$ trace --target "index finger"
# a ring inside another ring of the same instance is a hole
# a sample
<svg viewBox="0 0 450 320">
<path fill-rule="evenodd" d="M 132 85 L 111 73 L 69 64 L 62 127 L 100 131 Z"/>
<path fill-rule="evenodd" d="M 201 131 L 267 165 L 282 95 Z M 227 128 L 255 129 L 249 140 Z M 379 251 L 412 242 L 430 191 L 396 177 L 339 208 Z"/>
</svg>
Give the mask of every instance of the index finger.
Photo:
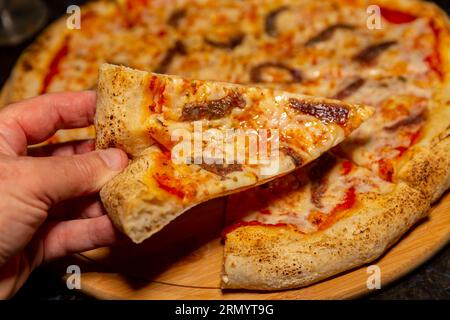
<svg viewBox="0 0 450 320">
<path fill-rule="evenodd" d="M 94 121 L 96 98 L 95 92 L 91 91 L 49 94 L 15 103 L 0 110 L 0 139 L 3 138 L 15 154 L 24 154 L 28 145 L 42 142 L 51 137 L 59 129 L 67 129 L 83 127 L 91 125 Z"/>
</svg>

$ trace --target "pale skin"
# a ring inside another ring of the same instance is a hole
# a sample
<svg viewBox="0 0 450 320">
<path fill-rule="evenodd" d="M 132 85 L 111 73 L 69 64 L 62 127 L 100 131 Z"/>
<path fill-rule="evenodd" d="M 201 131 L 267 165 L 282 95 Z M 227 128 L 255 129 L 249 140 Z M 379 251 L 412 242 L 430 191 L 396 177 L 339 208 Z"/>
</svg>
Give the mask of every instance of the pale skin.
<svg viewBox="0 0 450 320">
<path fill-rule="evenodd" d="M 0 110 L 0 298 L 11 298 L 25 282 L 33 269 L 42 264 L 70 254 L 114 244 L 120 237 L 99 201 L 98 192 L 105 183 L 119 173 L 128 163 L 127 155 L 123 151 L 116 149 L 95 151 L 93 141 L 77 142 L 37 149 L 27 147 L 41 142 L 52 136 L 59 129 L 84 127 L 93 123 L 96 97 L 94 92 L 49 94 L 10 105 Z"/>
</svg>

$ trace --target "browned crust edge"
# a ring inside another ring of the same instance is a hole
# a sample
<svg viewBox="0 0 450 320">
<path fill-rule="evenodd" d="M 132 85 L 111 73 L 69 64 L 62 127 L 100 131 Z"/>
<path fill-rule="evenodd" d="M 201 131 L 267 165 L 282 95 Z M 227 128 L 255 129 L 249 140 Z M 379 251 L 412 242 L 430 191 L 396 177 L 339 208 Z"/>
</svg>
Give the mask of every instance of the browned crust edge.
<svg viewBox="0 0 450 320">
<path fill-rule="evenodd" d="M 306 286 L 349 269 L 365 264 L 377 258 L 398 240 L 409 228 L 427 214 L 429 203 L 423 194 L 403 183 L 399 183 L 392 192 L 384 195 L 368 194 L 359 197 L 359 206 L 328 229 L 311 234 L 304 235 L 290 227 L 250 226 L 240 228 L 228 234 L 225 243 L 222 288 L 229 289 L 279 290 Z"/>
<path fill-rule="evenodd" d="M 413 155 L 400 171 L 399 178 L 415 189 L 421 191 L 429 199 L 430 203 L 436 202 L 449 187 L 450 189 L 450 136 L 449 136 L 436 144 Z"/>
</svg>

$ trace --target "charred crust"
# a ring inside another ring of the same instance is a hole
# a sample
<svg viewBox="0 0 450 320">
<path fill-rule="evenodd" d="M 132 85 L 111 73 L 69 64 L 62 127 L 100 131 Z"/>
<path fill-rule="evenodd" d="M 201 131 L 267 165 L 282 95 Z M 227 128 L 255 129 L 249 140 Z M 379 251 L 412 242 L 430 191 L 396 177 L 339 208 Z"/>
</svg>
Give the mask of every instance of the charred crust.
<svg viewBox="0 0 450 320">
<path fill-rule="evenodd" d="M 197 102 L 189 103 L 184 106 L 182 110 L 181 121 L 194 121 L 203 119 L 212 120 L 219 119 L 230 114 L 233 108 L 245 108 L 246 102 L 243 96 L 239 93 L 235 92 L 232 92 L 220 99 L 212 100 L 201 102 Z"/>
<path fill-rule="evenodd" d="M 266 15 L 265 20 L 265 30 L 266 34 L 272 37 L 276 37 L 278 34 L 277 26 L 276 25 L 276 21 L 279 14 L 283 12 L 288 10 L 290 8 L 287 6 L 282 6 L 278 8 L 271 11 Z"/>
<path fill-rule="evenodd" d="M 352 58 L 359 63 L 368 64 L 373 63 L 377 58 L 379 55 L 392 46 L 398 43 L 395 40 L 393 41 L 386 41 L 370 45 L 362 50 Z"/>
<path fill-rule="evenodd" d="M 252 67 L 250 73 L 250 77 L 252 82 L 257 83 L 261 83 L 265 82 L 263 78 L 263 74 L 265 69 L 270 68 L 276 68 L 284 70 L 288 72 L 291 76 L 291 80 L 286 83 L 297 83 L 302 82 L 303 78 L 302 72 L 299 70 L 291 67 L 287 65 L 280 62 L 265 62 Z"/>
<path fill-rule="evenodd" d="M 347 123 L 350 111 L 346 106 L 341 105 L 332 103 L 324 102 L 315 102 L 305 101 L 293 98 L 289 99 L 289 106 L 294 109 L 306 114 L 310 115 L 316 118 L 325 123 L 336 123 L 339 125 L 344 125 Z"/>
</svg>

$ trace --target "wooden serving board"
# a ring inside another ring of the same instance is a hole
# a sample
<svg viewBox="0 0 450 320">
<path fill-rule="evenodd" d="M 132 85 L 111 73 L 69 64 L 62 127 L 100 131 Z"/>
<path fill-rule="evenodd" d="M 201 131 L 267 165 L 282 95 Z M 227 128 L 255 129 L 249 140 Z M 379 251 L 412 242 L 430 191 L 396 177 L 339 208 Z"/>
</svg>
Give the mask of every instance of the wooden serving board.
<svg viewBox="0 0 450 320">
<path fill-rule="evenodd" d="M 354 298 L 369 292 L 366 283 L 368 276 L 366 265 L 305 288 L 275 292 L 223 291 L 219 289 L 223 247 L 220 238 L 220 233 L 224 225 L 224 199 L 217 199 L 192 209 L 183 215 L 160 232 L 139 246 L 128 242 L 115 247 L 99 249 L 70 257 L 50 267 L 61 274 L 63 278 L 68 265 L 75 264 L 80 266 L 82 274 L 81 278 L 82 292 L 100 299 L 337 299 Z M 428 218 L 420 222 L 383 256 L 373 263 L 380 267 L 381 273 L 382 288 L 417 267 L 449 242 L 450 238 L 450 193 L 446 194 L 432 209 Z"/>
</svg>

